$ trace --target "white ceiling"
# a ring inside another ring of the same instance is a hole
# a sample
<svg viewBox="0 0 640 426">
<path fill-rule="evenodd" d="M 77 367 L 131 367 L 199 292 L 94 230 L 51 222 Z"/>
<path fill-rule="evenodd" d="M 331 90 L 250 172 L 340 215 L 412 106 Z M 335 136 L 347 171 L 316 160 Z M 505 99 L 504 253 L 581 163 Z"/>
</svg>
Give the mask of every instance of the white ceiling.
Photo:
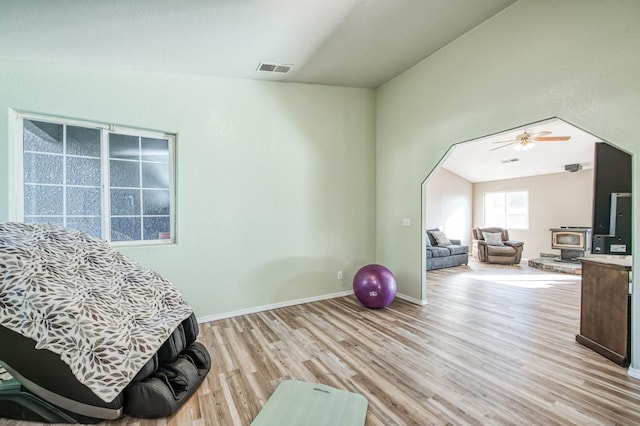
<svg viewBox="0 0 640 426">
<path fill-rule="evenodd" d="M 559 119 L 551 119 L 497 134 L 458 144 L 451 149 L 441 166 L 471 182 L 481 182 L 546 174 L 565 172 L 565 165 L 580 163 L 585 170 L 593 168 L 594 154 L 594 143 L 603 140 Z M 549 136 L 570 136 L 569 141 L 557 142 L 536 142 L 534 148 L 528 151 L 516 151 L 512 145 L 490 151 L 505 144 L 493 143 L 497 141 L 514 140 L 515 136 L 525 131 L 532 133 L 543 131 L 553 132 Z M 515 159 L 519 161 L 504 163 L 502 161 Z"/>
<path fill-rule="evenodd" d="M 76 64 L 112 68 L 287 81 L 358 87 L 377 87 L 515 2 L 516 0 L 192 0 L 185 1 L 167 0 L 60 0 L 52 1 L 30 0 L 0 0 L 0 59 Z M 294 65 L 287 75 L 256 72 L 260 61 Z"/>
</svg>

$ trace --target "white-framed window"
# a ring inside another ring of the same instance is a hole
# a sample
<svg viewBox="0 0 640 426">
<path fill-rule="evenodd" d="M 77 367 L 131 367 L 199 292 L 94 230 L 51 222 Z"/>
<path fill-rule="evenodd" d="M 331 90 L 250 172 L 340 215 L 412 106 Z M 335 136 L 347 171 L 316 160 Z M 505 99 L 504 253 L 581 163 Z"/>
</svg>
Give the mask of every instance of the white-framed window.
<svg viewBox="0 0 640 426">
<path fill-rule="evenodd" d="M 527 190 L 488 192 L 484 193 L 484 227 L 500 227 L 508 229 L 528 229 L 529 223 L 528 192 Z"/>
<path fill-rule="evenodd" d="M 159 132 L 124 128 L 98 123 L 76 121 L 29 114 L 16 113 L 17 192 L 15 209 L 17 221 L 48 223 L 80 230 L 114 243 L 170 243 L 175 241 L 174 228 L 174 155 L 175 135 Z"/>
</svg>

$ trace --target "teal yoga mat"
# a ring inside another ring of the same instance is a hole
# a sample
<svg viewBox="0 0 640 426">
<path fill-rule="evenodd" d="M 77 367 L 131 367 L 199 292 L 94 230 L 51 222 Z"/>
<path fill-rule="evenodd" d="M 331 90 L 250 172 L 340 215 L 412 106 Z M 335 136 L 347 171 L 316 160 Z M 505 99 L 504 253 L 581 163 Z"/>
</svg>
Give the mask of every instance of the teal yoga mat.
<svg viewBox="0 0 640 426">
<path fill-rule="evenodd" d="M 330 387 L 325 385 L 294 380 L 288 380 L 280 383 L 274 392 L 251 424 L 251 426 L 357 426 L 363 426 L 365 422 L 368 402 L 362 395 Z"/>
</svg>

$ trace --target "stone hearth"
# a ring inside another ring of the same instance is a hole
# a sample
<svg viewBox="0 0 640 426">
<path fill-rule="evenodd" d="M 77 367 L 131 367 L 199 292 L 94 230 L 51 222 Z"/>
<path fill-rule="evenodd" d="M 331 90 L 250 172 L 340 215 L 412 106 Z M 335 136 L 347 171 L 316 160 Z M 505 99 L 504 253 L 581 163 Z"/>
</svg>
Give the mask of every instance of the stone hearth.
<svg viewBox="0 0 640 426">
<path fill-rule="evenodd" d="M 540 270 L 577 275 L 581 275 L 581 264 L 563 261 L 561 261 L 560 256 L 552 254 L 547 254 L 541 253 L 541 257 L 528 260 L 528 265 Z"/>
</svg>

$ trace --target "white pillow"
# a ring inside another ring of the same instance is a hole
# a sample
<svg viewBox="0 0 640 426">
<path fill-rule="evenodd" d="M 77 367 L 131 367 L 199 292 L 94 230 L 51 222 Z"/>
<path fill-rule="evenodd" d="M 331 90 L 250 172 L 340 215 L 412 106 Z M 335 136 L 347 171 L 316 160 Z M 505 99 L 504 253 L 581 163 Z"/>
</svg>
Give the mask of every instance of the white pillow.
<svg viewBox="0 0 640 426">
<path fill-rule="evenodd" d="M 502 241 L 502 234 L 500 233 L 494 233 L 482 232 L 484 240 L 485 240 L 488 245 L 497 246 L 504 246 L 503 242 Z"/>
<path fill-rule="evenodd" d="M 438 246 L 445 246 L 452 245 L 450 241 L 447 237 L 444 232 L 440 231 L 430 231 L 431 234 L 434 238 L 435 239 Z"/>
</svg>

